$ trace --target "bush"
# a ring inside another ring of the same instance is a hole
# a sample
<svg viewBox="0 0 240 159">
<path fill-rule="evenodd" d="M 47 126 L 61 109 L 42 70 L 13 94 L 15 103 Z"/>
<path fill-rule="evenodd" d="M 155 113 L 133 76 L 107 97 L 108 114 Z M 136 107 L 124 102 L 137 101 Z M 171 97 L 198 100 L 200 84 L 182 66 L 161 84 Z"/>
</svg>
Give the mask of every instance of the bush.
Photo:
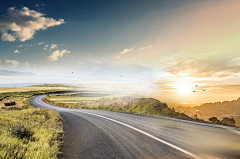
<svg viewBox="0 0 240 159">
<path fill-rule="evenodd" d="M 212 117 L 208 119 L 210 123 L 217 124 L 222 124 L 220 120 L 217 119 L 217 117 Z"/>
<path fill-rule="evenodd" d="M 232 118 L 224 117 L 221 121 L 223 125 L 230 126 L 236 126 L 235 123 L 236 123 L 234 119 Z"/>
<path fill-rule="evenodd" d="M 10 133 L 15 136 L 21 139 L 25 138 L 29 140 L 33 135 L 34 134 L 31 130 L 31 129 L 24 126 L 25 125 L 17 124 L 19 125 L 14 125 L 14 126 L 10 128 Z"/>
</svg>

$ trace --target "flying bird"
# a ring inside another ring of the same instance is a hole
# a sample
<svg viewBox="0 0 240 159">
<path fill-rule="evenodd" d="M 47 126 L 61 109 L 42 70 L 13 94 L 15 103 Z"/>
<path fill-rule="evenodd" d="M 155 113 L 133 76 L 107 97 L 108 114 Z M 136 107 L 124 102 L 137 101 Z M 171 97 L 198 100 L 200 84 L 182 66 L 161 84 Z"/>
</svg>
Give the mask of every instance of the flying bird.
<svg viewBox="0 0 240 159">
<path fill-rule="evenodd" d="M 195 85 L 195 87 L 198 87 L 198 85 Z"/>
<path fill-rule="evenodd" d="M 192 91 L 195 92 L 197 91 Z"/>
<path fill-rule="evenodd" d="M 202 91 L 206 91 L 206 89 L 202 89 Z"/>
</svg>

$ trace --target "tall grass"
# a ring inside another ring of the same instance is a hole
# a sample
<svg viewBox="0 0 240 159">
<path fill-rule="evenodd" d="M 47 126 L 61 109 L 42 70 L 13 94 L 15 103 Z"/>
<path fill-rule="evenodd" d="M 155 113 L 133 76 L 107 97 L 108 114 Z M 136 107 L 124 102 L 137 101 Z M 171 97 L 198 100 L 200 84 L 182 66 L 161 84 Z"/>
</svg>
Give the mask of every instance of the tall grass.
<svg viewBox="0 0 240 159">
<path fill-rule="evenodd" d="M 50 110 L 35 108 L 30 109 L 14 110 L 1 110 L 0 113 L 0 158 L 29 158 L 33 159 L 46 158 L 56 158 L 59 150 L 60 141 L 63 133 L 62 126 L 62 119 L 58 113 Z"/>
</svg>

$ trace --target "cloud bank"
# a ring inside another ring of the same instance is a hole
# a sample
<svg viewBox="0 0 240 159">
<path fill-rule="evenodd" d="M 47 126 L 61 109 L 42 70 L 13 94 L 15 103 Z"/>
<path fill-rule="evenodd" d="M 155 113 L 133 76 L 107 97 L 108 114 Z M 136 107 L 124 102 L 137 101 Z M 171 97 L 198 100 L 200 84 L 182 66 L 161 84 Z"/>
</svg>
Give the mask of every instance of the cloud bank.
<svg viewBox="0 0 240 159">
<path fill-rule="evenodd" d="M 18 39 L 23 42 L 27 40 L 32 39 L 36 31 L 40 30 L 44 30 L 50 27 L 51 27 L 65 23 L 63 19 L 56 20 L 52 18 L 42 16 L 46 15 L 33 10 L 29 10 L 26 6 L 21 9 L 15 9 L 14 7 L 10 7 L 7 12 L 6 16 L 2 16 L 4 17 L 0 19 L 0 26 L 1 40 L 4 41 L 14 41 Z"/>
</svg>

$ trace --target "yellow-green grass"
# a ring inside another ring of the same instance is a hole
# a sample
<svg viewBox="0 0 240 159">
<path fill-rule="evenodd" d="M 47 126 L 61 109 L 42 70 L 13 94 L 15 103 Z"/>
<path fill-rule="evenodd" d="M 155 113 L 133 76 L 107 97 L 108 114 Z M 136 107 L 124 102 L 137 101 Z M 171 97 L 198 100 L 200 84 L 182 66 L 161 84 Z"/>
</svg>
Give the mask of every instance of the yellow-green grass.
<svg viewBox="0 0 240 159">
<path fill-rule="evenodd" d="M 75 93 L 58 95 L 48 96 L 44 98 L 44 101 L 48 102 L 48 103 L 64 107 L 71 108 L 78 108 L 91 109 L 95 109 L 95 107 L 98 107 L 99 100 L 100 101 L 104 99 L 113 99 L 118 97 L 119 98 L 123 97 L 126 94 L 108 94 L 99 91 L 96 93 L 84 91 L 81 93 Z"/>
<path fill-rule="evenodd" d="M 70 90 L 74 90 L 78 91 L 80 88 L 63 87 L 62 87 L 4 87 L 0 88 L 0 93 L 18 92 L 26 92 L 33 91 L 48 90 L 63 90 L 65 91 Z"/>
<path fill-rule="evenodd" d="M 101 97 L 75 97 L 61 96 L 55 96 L 49 99 L 52 101 L 93 101 L 103 98 Z"/>
<path fill-rule="evenodd" d="M 53 111 L 48 110 L 44 109 L 35 108 L 30 105 L 28 101 L 32 96 L 40 94 L 45 94 L 49 92 L 62 91 L 77 91 L 81 88 L 65 87 L 45 87 L 40 86 L 36 87 L 12 87 L 0 88 L 0 159 L 3 158 L 56 158 L 59 151 L 59 147 L 61 138 L 63 133 L 62 126 L 62 119 L 59 114 Z M 5 101 L 6 102 L 10 100 L 13 100 L 17 103 L 13 106 L 4 106 Z M 18 136 L 19 132 L 30 134 L 24 137 Z"/>
<path fill-rule="evenodd" d="M 60 143 L 59 138 L 61 137 L 63 132 L 62 127 L 62 119 L 58 113 L 50 110 L 35 108 L 30 108 L 32 109 L 14 110 L 9 111 L 3 110 L 0 111 L 0 158 L 37 158 L 35 159 L 44 158 L 57 158 Z M 17 135 L 19 132 L 24 133 L 21 137 Z M 23 136 L 24 134 L 28 134 L 28 135 Z"/>
</svg>

